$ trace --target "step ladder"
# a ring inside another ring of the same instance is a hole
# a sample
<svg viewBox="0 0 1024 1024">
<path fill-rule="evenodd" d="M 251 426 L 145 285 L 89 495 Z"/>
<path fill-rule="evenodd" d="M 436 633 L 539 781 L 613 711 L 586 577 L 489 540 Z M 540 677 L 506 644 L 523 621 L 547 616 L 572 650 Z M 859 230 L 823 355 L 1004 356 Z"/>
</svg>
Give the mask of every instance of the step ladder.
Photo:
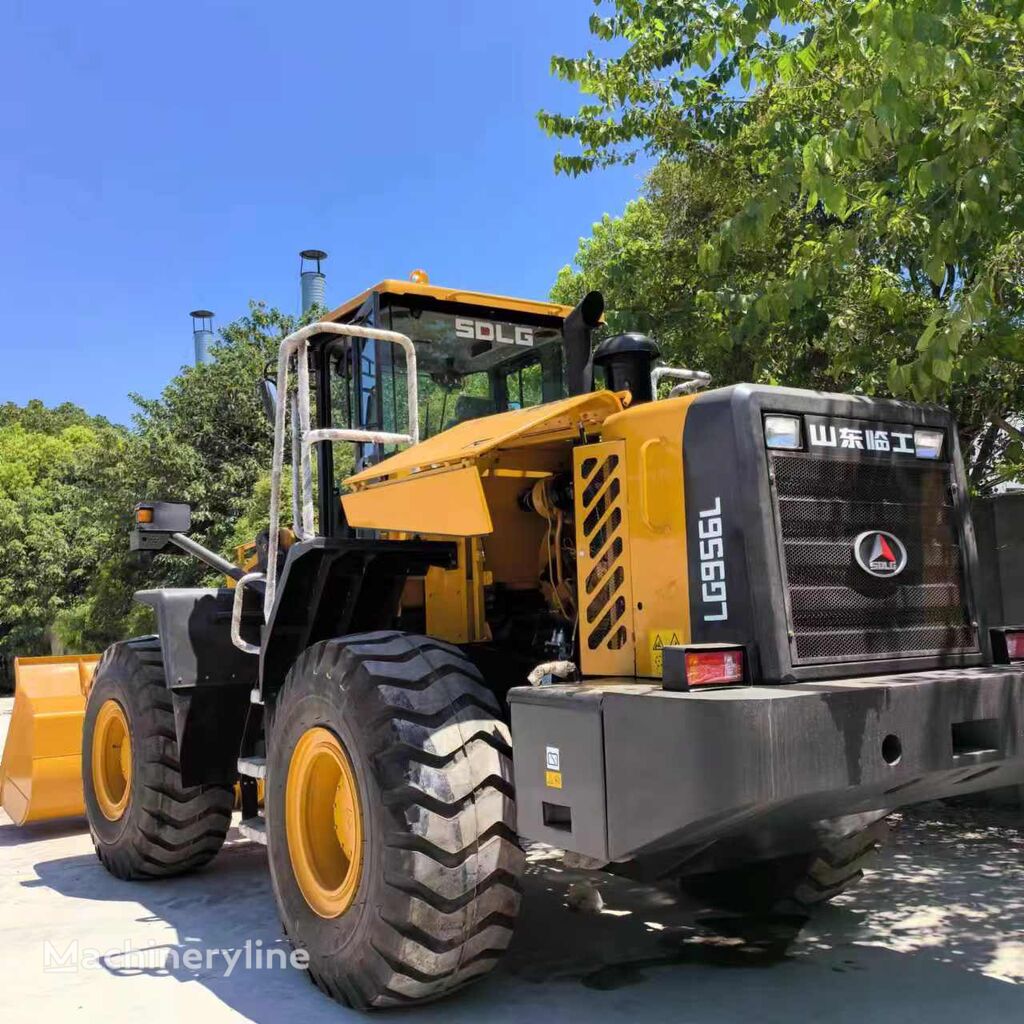
<svg viewBox="0 0 1024 1024">
<path fill-rule="evenodd" d="M 247 817 L 243 817 L 238 827 L 241 834 L 251 841 L 263 845 L 267 844 L 265 815 L 257 810 L 256 814 Z M 253 780 L 257 782 L 266 778 L 266 759 L 262 757 L 244 757 L 237 760 L 237 768 L 239 775 Z M 243 814 L 245 813 L 243 799 Z"/>
</svg>

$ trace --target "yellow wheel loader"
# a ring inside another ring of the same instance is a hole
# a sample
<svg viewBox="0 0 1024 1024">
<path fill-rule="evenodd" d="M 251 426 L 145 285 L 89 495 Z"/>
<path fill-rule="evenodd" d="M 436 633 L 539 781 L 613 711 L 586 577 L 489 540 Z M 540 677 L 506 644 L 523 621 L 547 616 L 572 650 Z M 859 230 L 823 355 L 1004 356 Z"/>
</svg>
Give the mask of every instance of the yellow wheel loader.
<svg viewBox="0 0 1024 1024">
<path fill-rule="evenodd" d="M 102 863 L 120 878 L 164 877 L 205 864 L 225 839 L 234 782 L 241 781 L 242 832 L 266 844 L 274 894 L 288 939 L 308 953 L 311 977 L 328 994 L 360 1009 L 406 1005 L 440 997 L 492 970 L 510 941 L 520 905 L 523 839 L 551 844 L 611 873 L 664 881 L 732 907 L 811 909 L 857 881 L 895 806 L 1024 781 L 1024 642 L 1015 631 L 990 630 L 978 615 L 978 565 L 955 424 L 943 410 L 895 401 L 741 384 L 708 391 L 706 374 L 663 366 L 655 342 L 637 333 L 592 340 L 604 303 L 592 292 L 575 309 L 436 287 L 420 279 L 383 282 L 282 341 L 276 374 L 270 528 L 254 564 L 242 571 L 188 538 L 188 506 L 156 501 L 138 505 L 132 544 L 140 553 L 183 549 L 233 578 L 233 588 L 152 590 L 137 596 L 155 609 L 159 635 L 115 645 L 101 657 L 87 701 L 81 758 L 88 823 Z M 291 471 L 294 541 L 283 531 L 282 476 Z"/>
</svg>

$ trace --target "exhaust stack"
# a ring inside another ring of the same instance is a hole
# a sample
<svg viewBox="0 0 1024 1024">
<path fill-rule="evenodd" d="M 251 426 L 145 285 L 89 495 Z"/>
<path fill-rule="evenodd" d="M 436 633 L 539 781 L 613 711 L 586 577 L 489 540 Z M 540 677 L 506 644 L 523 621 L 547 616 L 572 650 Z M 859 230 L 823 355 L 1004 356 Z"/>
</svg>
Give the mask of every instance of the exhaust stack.
<svg viewBox="0 0 1024 1024">
<path fill-rule="evenodd" d="M 326 259 L 328 254 L 324 250 L 314 249 L 305 249 L 300 252 L 301 313 L 306 314 L 314 305 L 325 306 L 325 276 L 321 269 L 321 262 Z M 315 269 L 306 267 L 307 262 L 315 264 Z"/>
<path fill-rule="evenodd" d="M 209 350 L 214 341 L 214 336 L 212 328 L 212 320 L 215 314 L 211 311 L 202 309 L 190 311 L 193 324 L 194 358 L 196 366 L 210 361 Z"/>
<path fill-rule="evenodd" d="M 604 296 L 598 291 L 590 291 L 564 320 L 562 332 L 566 367 L 566 378 L 568 394 L 572 396 L 587 393 L 592 389 L 592 366 L 590 362 L 592 333 L 600 323 L 604 310 Z"/>
</svg>

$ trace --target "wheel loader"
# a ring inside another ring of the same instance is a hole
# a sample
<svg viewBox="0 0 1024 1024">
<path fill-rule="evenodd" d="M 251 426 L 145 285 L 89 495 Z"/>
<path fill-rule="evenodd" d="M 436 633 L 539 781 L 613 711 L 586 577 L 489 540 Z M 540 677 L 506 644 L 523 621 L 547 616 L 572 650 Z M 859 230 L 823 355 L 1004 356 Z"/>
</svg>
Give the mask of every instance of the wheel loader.
<svg viewBox="0 0 1024 1024">
<path fill-rule="evenodd" d="M 491 972 L 511 940 L 521 899 L 524 839 L 554 846 L 590 868 L 651 881 L 734 908 L 810 910 L 855 883 L 897 806 L 1024 781 L 1024 635 L 990 628 L 979 616 L 979 572 L 956 427 L 945 410 L 898 401 L 746 384 L 707 389 L 707 374 L 662 365 L 656 342 L 635 333 L 594 340 L 604 302 L 593 292 L 573 308 L 437 287 L 419 276 L 383 282 L 282 341 L 274 384 L 270 527 L 244 571 L 188 538 L 189 507 L 158 500 L 138 505 L 131 545 L 142 554 L 182 549 L 231 577 L 232 587 L 148 590 L 136 596 L 155 610 L 159 634 L 112 645 L 97 664 L 85 706 L 81 758 L 85 809 L 100 862 L 120 879 L 176 876 L 207 863 L 226 840 L 237 782 L 241 785 L 242 833 L 266 845 L 274 895 L 287 938 L 308 954 L 311 979 L 331 997 L 365 1010 L 431 1001 Z M 282 508 L 284 473 L 293 479 L 291 508 Z"/>
</svg>

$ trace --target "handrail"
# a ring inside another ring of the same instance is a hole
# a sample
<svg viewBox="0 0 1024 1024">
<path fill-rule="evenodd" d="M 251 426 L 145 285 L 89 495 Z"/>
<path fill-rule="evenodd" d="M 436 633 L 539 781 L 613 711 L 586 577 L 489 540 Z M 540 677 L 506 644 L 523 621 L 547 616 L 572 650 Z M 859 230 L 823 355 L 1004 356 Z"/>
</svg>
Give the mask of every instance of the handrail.
<svg viewBox="0 0 1024 1024">
<path fill-rule="evenodd" d="M 671 397 L 698 391 L 708 386 L 712 378 L 711 374 L 704 371 L 664 366 L 654 367 L 651 373 L 651 381 L 653 393 L 656 399 L 658 384 L 662 378 L 672 378 L 680 380 L 682 383 L 673 387 L 670 393 Z"/>
<path fill-rule="evenodd" d="M 258 644 L 254 645 L 244 640 L 241 635 L 241 620 L 243 609 L 243 595 L 244 587 L 249 583 L 266 579 L 266 574 L 258 572 L 252 572 L 242 576 L 237 580 L 234 592 L 230 630 L 231 639 L 234 646 L 246 653 L 258 655 L 261 649 Z"/>
<path fill-rule="evenodd" d="M 283 470 L 289 364 L 294 355 L 297 361 L 297 390 L 292 423 L 293 436 L 298 439 L 298 468 L 297 479 L 302 492 L 300 501 L 292 501 L 299 514 L 295 527 L 299 540 L 308 540 L 315 534 L 312 491 L 311 445 L 322 441 L 337 440 L 384 444 L 405 443 L 417 444 L 419 439 L 417 362 L 414 344 L 405 334 L 357 325 L 317 322 L 301 328 L 282 340 L 279 347 L 277 380 L 278 400 L 275 411 L 274 444 L 271 473 L 270 517 L 264 613 L 264 621 L 269 621 L 276 593 L 280 516 L 281 479 Z M 309 339 L 322 334 L 333 334 L 386 342 L 400 346 L 405 353 L 407 376 L 407 409 L 408 435 L 379 431 L 339 429 L 310 430 L 310 413 L 308 347 Z"/>
</svg>

